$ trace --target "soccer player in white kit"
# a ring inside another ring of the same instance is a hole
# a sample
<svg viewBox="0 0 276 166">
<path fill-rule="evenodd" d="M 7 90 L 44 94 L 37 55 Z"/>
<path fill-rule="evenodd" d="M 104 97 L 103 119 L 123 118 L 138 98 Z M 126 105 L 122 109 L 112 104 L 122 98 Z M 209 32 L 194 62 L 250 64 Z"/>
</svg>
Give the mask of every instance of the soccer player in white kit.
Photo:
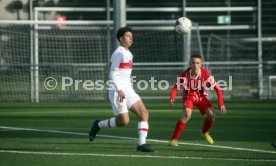
<svg viewBox="0 0 276 166">
<path fill-rule="evenodd" d="M 149 115 L 147 110 L 144 104 L 139 96 L 133 89 L 131 83 L 131 76 L 133 61 L 132 62 L 133 56 L 129 49 L 133 42 L 132 27 L 127 26 L 120 28 L 117 32 L 117 38 L 120 44 L 120 45 L 114 52 L 111 57 L 110 63 L 111 63 L 110 71 L 109 76 L 111 83 L 111 87 L 109 87 L 109 99 L 112 105 L 113 112 L 116 117 L 109 118 L 105 120 L 95 120 L 91 128 L 89 134 L 89 138 L 92 142 L 101 128 L 110 128 L 124 126 L 129 123 L 129 115 L 128 110 L 134 113 L 138 118 L 138 142 L 137 151 L 146 152 L 153 152 L 154 150 L 150 148 L 148 144 L 146 144 L 146 139 L 148 132 L 149 127 L 148 123 Z"/>
</svg>

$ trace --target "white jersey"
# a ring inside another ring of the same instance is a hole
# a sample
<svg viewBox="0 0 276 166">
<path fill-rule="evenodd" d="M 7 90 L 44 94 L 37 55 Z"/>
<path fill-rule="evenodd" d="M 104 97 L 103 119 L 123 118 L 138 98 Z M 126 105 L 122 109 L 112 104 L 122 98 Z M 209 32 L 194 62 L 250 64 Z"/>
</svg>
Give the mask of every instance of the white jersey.
<svg viewBox="0 0 276 166">
<path fill-rule="evenodd" d="M 116 91 L 122 90 L 127 88 L 131 87 L 131 76 L 133 61 L 133 57 L 132 53 L 128 50 L 121 46 L 119 46 L 114 52 L 111 57 L 110 64 L 111 65 L 110 70 L 109 77 L 112 83 L 112 84 Z"/>
</svg>

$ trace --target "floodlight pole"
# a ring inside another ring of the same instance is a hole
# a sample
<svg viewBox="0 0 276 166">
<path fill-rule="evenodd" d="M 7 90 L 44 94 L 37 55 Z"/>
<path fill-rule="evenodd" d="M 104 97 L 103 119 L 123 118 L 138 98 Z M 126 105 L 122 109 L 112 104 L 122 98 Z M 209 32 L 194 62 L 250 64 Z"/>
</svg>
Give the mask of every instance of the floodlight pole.
<svg viewBox="0 0 276 166">
<path fill-rule="evenodd" d="M 39 53 L 38 48 L 39 50 L 38 44 L 39 40 L 38 39 L 38 24 L 35 24 L 34 27 L 34 50 L 33 63 L 32 65 L 34 69 L 33 75 L 34 83 L 34 91 L 33 96 L 34 94 L 34 101 L 32 101 L 38 103 L 39 101 L 39 66 L 38 62 L 39 64 L 38 56 L 39 58 Z M 35 11 L 34 17 L 35 21 L 38 21 L 38 16 L 36 8 Z"/>
<path fill-rule="evenodd" d="M 125 26 L 126 24 L 126 0 L 114 0 L 113 3 L 113 7 L 114 11 L 113 9 L 114 19 L 113 18 L 114 22 L 114 27 L 113 25 L 114 37 L 116 34 L 117 30 L 121 27 Z M 114 51 L 119 45 L 119 44 L 115 36 L 113 41 L 114 45 Z"/>
<path fill-rule="evenodd" d="M 111 39 L 110 28 L 111 27 L 110 24 L 105 25 L 107 26 L 107 59 L 109 59 L 110 55 L 110 46 L 111 48 L 110 44 L 111 46 L 110 39 Z M 106 0 L 106 9 L 107 21 L 110 21 L 111 17 L 110 16 L 110 0 Z"/>
<path fill-rule="evenodd" d="M 34 44 L 33 40 L 34 38 L 33 25 L 30 25 L 30 65 L 31 63 L 30 70 L 30 90 L 31 102 L 35 102 L 35 85 L 34 81 L 35 83 L 34 76 L 34 65 L 33 67 L 34 61 L 34 53 L 33 55 L 34 49 Z M 29 0 L 29 20 L 33 20 L 33 0 Z"/>
<path fill-rule="evenodd" d="M 113 34 L 111 38 L 111 25 L 109 24 L 106 25 L 107 29 L 107 50 L 106 63 L 105 70 L 106 68 L 105 73 L 105 80 L 107 81 L 109 79 L 109 75 L 110 67 L 109 60 L 111 56 L 111 44 L 112 44 L 110 40 L 111 40 L 114 35 Z M 110 13 L 110 0 L 106 0 L 106 13 L 107 21 L 110 21 L 111 20 Z M 108 95 L 108 91 L 106 91 L 106 97 L 108 100 L 109 93 Z"/>
<path fill-rule="evenodd" d="M 191 33 L 189 33 L 184 36 L 183 37 L 183 62 L 189 62 L 189 58 L 191 53 Z M 186 17 L 186 0 L 182 0 L 182 11 L 181 15 Z"/>
<path fill-rule="evenodd" d="M 258 84 L 259 99 L 263 99 L 263 65 L 262 61 L 263 63 L 262 56 L 263 52 L 262 51 L 262 10 L 261 12 L 262 3 L 261 5 L 262 1 L 260 0 L 258 0 L 258 63 L 259 61 L 258 68 L 258 82 L 259 86 Z"/>
<path fill-rule="evenodd" d="M 227 38 L 227 61 L 230 61 L 231 57 L 231 48 L 229 44 L 231 34 L 230 29 L 227 29 L 227 36 L 226 34 Z M 227 7 L 230 8 L 231 6 L 231 0 L 226 0 Z M 231 11 L 227 10 L 227 16 L 230 17 L 231 20 Z M 230 26 L 231 23 L 226 24 L 229 26 Z"/>
</svg>

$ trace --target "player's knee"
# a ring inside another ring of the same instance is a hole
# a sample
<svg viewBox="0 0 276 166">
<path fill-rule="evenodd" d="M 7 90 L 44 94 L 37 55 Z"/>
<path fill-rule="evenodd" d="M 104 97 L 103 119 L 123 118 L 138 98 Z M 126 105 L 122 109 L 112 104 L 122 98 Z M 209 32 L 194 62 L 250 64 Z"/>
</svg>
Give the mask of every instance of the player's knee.
<svg viewBox="0 0 276 166">
<path fill-rule="evenodd" d="M 149 115 L 148 111 L 147 110 L 143 110 L 142 112 L 141 110 L 140 117 L 141 121 L 148 121 Z"/>
<path fill-rule="evenodd" d="M 123 126 L 124 126 L 128 125 L 129 121 L 129 119 L 124 119 L 122 120 L 120 125 Z"/>
<path fill-rule="evenodd" d="M 119 116 L 119 117 L 116 122 L 116 125 L 119 126 L 124 126 L 128 125 L 129 121 L 129 117 L 127 116 Z"/>
<path fill-rule="evenodd" d="M 190 109 L 186 109 L 184 110 L 184 114 L 181 118 L 181 121 L 185 123 L 191 119 L 192 114 L 192 110 Z"/>
<path fill-rule="evenodd" d="M 215 121 L 215 117 L 211 116 L 207 116 L 207 119 L 210 121 L 214 122 Z"/>
<path fill-rule="evenodd" d="M 184 122 L 182 123 L 187 123 L 191 118 L 191 117 L 190 113 L 188 116 L 187 114 L 183 116 L 180 118 L 180 121 Z"/>
<path fill-rule="evenodd" d="M 134 105 L 131 107 L 131 111 L 136 114 L 140 122 L 141 121 L 148 121 L 149 117 L 149 114 L 146 108 L 142 102 L 140 102 L 142 101 L 138 102 Z"/>
<path fill-rule="evenodd" d="M 212 111 L 208 113 L 207 116 L 208 120 L 213 121 L 215 121 L 215 113 L 216 112 Z"/>
<path fill-rule="evenodd" d="M 189 121 L 191 118 L 191 114 L 188 114 L 184 117 L 186 117 L 186 121 Z"/>
<path fill-rule="evenodd" d="M 116 125 L 116 126 L 121 127 L 128 125 L 129 121 L 121 121 L 117 124 Z"/>
</svg>

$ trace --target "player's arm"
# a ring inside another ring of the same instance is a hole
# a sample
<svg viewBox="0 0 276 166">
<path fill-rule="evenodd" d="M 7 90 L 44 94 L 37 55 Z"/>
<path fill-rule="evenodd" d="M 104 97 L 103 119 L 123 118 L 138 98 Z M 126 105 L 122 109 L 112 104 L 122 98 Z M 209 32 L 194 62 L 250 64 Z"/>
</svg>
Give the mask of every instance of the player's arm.
<svg viewBox="0 0 276 166">
<path fill-rule="evenodd" d="M 207 81 L 207 85 L 206 83 L 207 88 L 211 88 L 211 90 L 213 86 L 213 88 L 216 92 L 218 100 L 218 105 L 220 112 L 220 114 L 226 114 L 227 111 L 224 103 L 223 96 L 223 92 L 221 88 L 219 86 L 214 79 L 214 77 L 207 71 L 206 70 Z"/>
<path fill-rule="evenodd" d="M 114 85 L 116 90 L 118 93 L 119 100 L 121 100 L 125 98 L 125 94 L 122 87 L 119 82 L 119 78 L 120 74 L 119 69 L 120 71 L 119 66 L 123 61 L 123 53 L 122 55 L 121 53 L 111 57 L 111 68 L 110 75 L 112 82 L 113 80 L 113 85 Z"/>
<path fill-rule="evenodd" d="M 171 89 L 170 96 L 170 103 L 172 107 L 174 104 L 175 98 L 177 94 L 178 90 L 177 85 L 176 85 Z"/>
<path fill-rule="evenodd" d="M 218 99 L 218 103 L 219 109 L 221 114 L 226 114 L 227 112 L 223 99 L 223 93 L 220 87 L 216 84 L 215 84 L 214 88 L 216 91 L 216 92 Z"/>
<path fill-rule="evenodd" d="M 174 104 L 175 98 L 177 94 L 177 93 L 180 89 L 180 86 L 183 85 L 184 81 L 184 77 L 183 75 L 184 71 L 180 76 L 179 78 L 178 76 L 177 82 L 171 90 L 170 95 L 170 103 L 172 107 Z"/>
</svg>

